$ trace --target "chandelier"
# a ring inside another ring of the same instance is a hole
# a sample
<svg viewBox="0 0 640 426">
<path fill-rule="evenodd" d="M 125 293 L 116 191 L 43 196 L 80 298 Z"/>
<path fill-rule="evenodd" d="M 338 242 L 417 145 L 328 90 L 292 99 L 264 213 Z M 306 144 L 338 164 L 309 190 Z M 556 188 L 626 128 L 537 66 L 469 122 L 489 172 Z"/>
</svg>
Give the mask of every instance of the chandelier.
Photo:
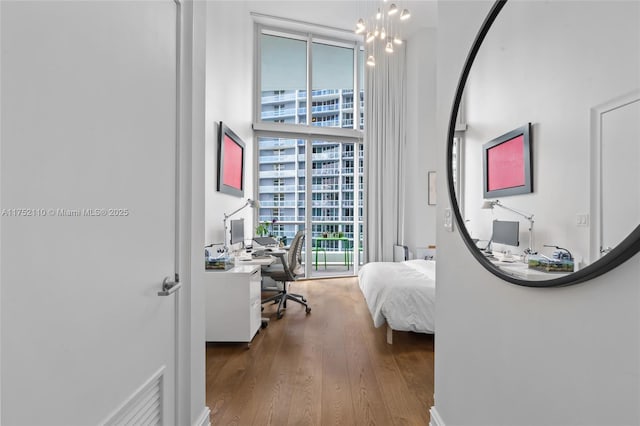
<svg viewBox="0 0 640 426">
<path fill-rule="evenodd" d="M 401 11 L 396 3 L 381 0 L 375 9 L 375 13 L 369 19 L 359 18 L 356 24 L 355 34 L 363 34 L 365 42 L 369 44 L 379 42 L 384 44 L 386 53 L 393 53 L 394 48 L 394 44 L 403 44 L 400 35 L 401 24 L 411 17 L 409 10 L 405 8 Z M 366 63 L 370 66 L 375 66 L 375 58 L 373 53 L 368 56 Z"/>
</svg>

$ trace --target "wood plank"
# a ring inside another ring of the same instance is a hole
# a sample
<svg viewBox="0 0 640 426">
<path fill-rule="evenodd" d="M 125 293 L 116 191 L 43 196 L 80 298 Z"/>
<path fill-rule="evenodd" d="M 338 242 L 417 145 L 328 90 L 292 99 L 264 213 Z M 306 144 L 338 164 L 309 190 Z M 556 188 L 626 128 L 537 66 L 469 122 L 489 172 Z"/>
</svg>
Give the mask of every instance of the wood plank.
<svg viewBox="0 0 640 426">
<path fill-rule="evenodd" d="M 396 359 L 397 354 L 403 353 L 407 348 L 407 344 L 397 345 L 402 342 L 406 342 L 407 332 L 394 331 L 395 345 L 389 345 L 386 338 L 387 326 L 385 325 L 376 330 L 371 327 L 362 327 L 363 336 L 372 362 L 376 365 L 375 372 L 376 378 L 385 391 L 385 404 L 395 425 L 429 424 L 428 407 L 426 411 L 415 393 L 409 389 Z M 355 299 L 362 299 L 363 303 L 354 303 L 354 310 L 359 317 L 357 320 L 363 322 L 370 318 L 370 314 L 367 308 L 363 295 L 352 290 L 350 294 Z M 379 338 L 382 333 L 386 337 L 383 339 Z"/>
<path fill-rule="evenodd" d="M 414 333 L 394 332 L 394 345 L 386 345 L 386 327 L 375 328 L 355 278 L 297 281 L 292 291 L 305 295 L 313 310 L 308 317 L 301 306 L 290 302 L 282 320 L 275 319 L 275 306 L 266 306 L 264 315 L 272 318 L 270 325 L 255 338 L 251 348 L 247 350 L 245 345 L 208 345 L 206 349 L 207 375 L 207 404 L 212 410 L 211 422 L 215 425 L 352 425 L 361 424 L 380 425 L 429 424 L 428 410 L 433 404 L 433 336 Z"/>
<path fill-rule="evenodd" d="M 269 327 L 261 331 L 255 338 L 250 349 L 242 344 L 221 344 L 207 347 L 207 354 L 227 350 L 232 351 L 228 363 L 224 365 L 223 369 L 207 376 L 207 385 L 211 381 L 215 382 L 213 386 L 207 386 L 207 392 L 206 396 L 207 404 L 212 411 L 210 418 L 212 424 L 249 424 L 257 411 L 255 400 L 260 398 L 257 389 L 260 384 L 265 382 L 269 370 L 272 365 L 283 336 L 282 327 Z"/>
<path fill-rule="evenodd" d="M 283 327 L 283 336 L 268 373 L 263 382 L 258 384 L 258 397 L 255 414 L 251 425 L 287 425 L 291 401 L 294 391 L 296 372 L 302 356 L 303 340 L 307 317 L 303 307 L 293 302 L 289 302 L 283 320 L 271 320 L 278 323 L 277 325 Z"/>
<path fill-rule="evenodd" d="M 326 307 L 322 314 L 324 319 L 323 354 L 322 366 L 323 370 L 323 385 L 321 401 L 322 425 L 351 425 L 356 424 L 354 407 L 348 376 L 345 328 L 345 318 L 350 309 L 349 304 L 342 295 L 342 289 L 336 280 L 327 280 L 321 283 L 325 290 L 319 297 L 325 299 Z"/>
<path fill-rule="evenodd" d="M 296 371 L 293 385 L 294 389 L 290 403 L 290 408 L 288 418 L 288 425 L 319 425 L 321 420 L 321 411 L 318 402 L 322 396 L 323 376 L 322 366 L 323 350 L 323 338 L 326 329 L 324 312 L 326 307 L 325 303 L 326 299 L 316 295 L 318 286 L 323 284 L 316 282 L 310 282 L 307 286 L 307 300 L 313 300 L 311 314 L 303 318 L 289 320 L 303 321 L 305 325 L 300 359 Z M 296 311 L 296 317 L 300 316 Z M 293 285 L 294 289 L 299 286 Z"/>
</svg>

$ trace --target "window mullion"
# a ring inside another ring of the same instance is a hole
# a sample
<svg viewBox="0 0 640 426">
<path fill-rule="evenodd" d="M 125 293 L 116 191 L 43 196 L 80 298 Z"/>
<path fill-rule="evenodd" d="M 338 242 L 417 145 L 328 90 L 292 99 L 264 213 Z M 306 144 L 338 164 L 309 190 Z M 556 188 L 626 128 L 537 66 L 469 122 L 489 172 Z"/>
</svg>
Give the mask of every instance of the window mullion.
<svg viewBox="0 0 640 426">
<path fill-rule="evenodd" d="M 306 109 L 307 112 L 306 117 L 306 125 L 311 127 L 312 123 L 312 118 L 311 120 L 312 112 L 312 55 L 311 56 L 312 48 L 312 35 L 308 33 L 307 38 L 307 86 Z"/>
</svg>

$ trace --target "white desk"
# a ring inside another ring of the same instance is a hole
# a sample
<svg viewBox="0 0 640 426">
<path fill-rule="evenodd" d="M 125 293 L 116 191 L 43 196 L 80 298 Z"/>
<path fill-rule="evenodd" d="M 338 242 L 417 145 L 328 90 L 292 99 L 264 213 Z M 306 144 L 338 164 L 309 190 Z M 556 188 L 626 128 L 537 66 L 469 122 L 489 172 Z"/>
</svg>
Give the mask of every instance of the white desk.
<svg viewBox="0 0 640 426">
<path fill-rule="evenodd" d="M 228 270 L 206 270 L 205 299 L 206 325 L 206 342 L 245 342 L 249 344 L 261 326 L 261 266 L 257 264 L 248 264 L 246 265 L 237 265 L 233 268 Z"/>
<path fill-rule="evenodd" d="M 282 257 L 287 254 L 287 250 L 276 249 L 269 252 L 265 252 L 264 257 L 248 257 L 244 258 L 236 257 L 235 260 L 235 265 L 256 265 L 267 266 L 271 265 L 276 262 Z"/>
<path fill-rule="evenodd" d="M 494 259 L 490 259 L 493 264 L 497 266 L 505 272 L 517 278 L 532 281 L 540 281 L 549 280 L 562 277 L 569 274 L 568 272 L 547 272 L 529 268 L 528 265 L 520 261 L 512 262 L 505 262 Z"/>
<path fill-rule="evenodd" d="M 237 258 L 235 260 L 235 265 L 239 266 L 248 265 L 255 265 L 268 266 L 276 262 L 277 257 L 271 256 L 261 258 L 256 258 L 254 257 L 245 259 Z"/>
</svg>

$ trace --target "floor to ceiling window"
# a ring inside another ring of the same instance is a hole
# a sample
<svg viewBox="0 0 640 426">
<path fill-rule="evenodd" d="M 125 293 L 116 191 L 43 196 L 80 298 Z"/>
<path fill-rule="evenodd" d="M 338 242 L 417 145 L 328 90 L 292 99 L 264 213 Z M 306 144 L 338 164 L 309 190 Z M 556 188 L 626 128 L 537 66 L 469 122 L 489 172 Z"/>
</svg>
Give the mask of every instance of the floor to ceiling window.
<svg viewBox="0 0 640 426">
<path fill-rule="evenodd" d="M 363 49 L 357 40 L 340 40 L 310 33 L 295 33 L 258 26 L 258 78 L 254 127 L 257 137 L 257 196 L 260 201 L 258 220 L 262 223 L 267 223 L 271 234 L 285 241 L 291 241 L 296 232 L 304 229 L 307 237 L 304 252 L 304 262 L 308 277 L 350 275 L 356 273 L 362 256 L 363 150 L 362 140 L 364 95 L 363 90 Z"/>
</svg>

